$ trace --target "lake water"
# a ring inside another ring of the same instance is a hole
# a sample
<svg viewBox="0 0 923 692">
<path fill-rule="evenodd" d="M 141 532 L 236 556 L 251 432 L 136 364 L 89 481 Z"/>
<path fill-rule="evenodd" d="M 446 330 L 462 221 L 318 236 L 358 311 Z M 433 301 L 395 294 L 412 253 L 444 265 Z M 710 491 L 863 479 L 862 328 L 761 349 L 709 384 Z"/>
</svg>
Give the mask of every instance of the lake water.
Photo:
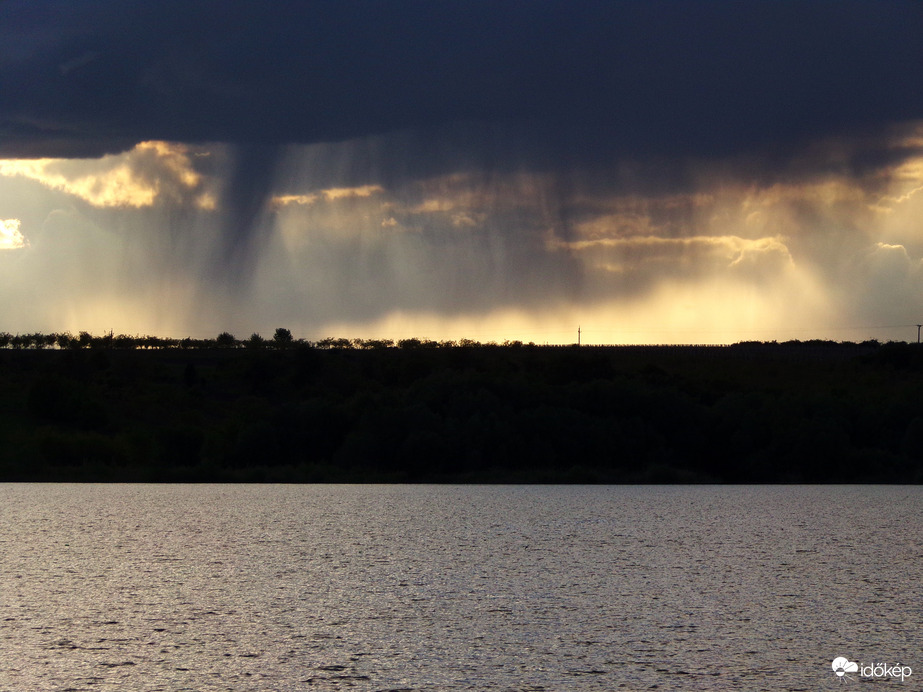
<svg viewBox="0 0 923 692">
<path fill-rule="evenodd" d="M 0 690 L 362 690 L 796 690 L 847 689 L 831 669 L 832 658 L 912 666 L 911 678 L 886 682 L 901 689 L 920 689 L 923 678 L 923 531 L 923 487 L 352 486 L 0 484 Z"/>
</svg>

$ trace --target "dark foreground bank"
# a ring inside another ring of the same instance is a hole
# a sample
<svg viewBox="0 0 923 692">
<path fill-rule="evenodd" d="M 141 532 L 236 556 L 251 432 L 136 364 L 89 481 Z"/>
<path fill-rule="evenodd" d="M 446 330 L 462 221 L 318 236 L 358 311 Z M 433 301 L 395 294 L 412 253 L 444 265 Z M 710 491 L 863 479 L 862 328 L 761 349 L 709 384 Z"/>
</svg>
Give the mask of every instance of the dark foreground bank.
<svg viewBox="0 0 923 692">
<path fill-rule="evenodd" d="M 915 344 L 799 344 L 704 347 L 579 347 L 491 346 L 449 348 L 120 350 L 116 349 L 0 350 L 0 481 L 512 482 L 721 482 L 918 483 L 923 481 L 923 348 Z"/>
</svg>

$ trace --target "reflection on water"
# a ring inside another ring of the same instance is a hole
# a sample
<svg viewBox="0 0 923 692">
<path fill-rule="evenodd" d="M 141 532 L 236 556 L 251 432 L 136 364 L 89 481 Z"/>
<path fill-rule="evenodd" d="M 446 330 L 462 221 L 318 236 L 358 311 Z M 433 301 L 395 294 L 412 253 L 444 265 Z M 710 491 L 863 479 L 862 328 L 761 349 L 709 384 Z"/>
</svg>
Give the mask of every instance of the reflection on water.
<svg viewBox="0 0 923 692">
<path fill-rule="evenodd" d="M 918 541 L 923 494 L 919 487 L 556 487 L 117 485 L 7 485 L 0 485 L 0 605 L 0 690 L 483 690 L 640 690 L 817 690 L 841 683 L 829 666 L 834 657 L 908 664 L 923 677 L 919 608 L 923 598 L 923 552 Z"/>
</svg>

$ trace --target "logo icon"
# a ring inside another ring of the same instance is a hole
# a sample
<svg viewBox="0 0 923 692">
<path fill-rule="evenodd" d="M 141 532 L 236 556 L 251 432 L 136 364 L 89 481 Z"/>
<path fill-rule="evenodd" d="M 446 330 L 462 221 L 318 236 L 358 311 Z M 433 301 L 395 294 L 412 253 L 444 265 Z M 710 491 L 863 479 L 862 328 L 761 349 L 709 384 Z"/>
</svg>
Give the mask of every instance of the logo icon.
<svg viewBox="0 0 923 692">
<path fill-rule="evenodd" d="M 859 668 L 858 664 L 854 662 L 850 662 L 846 657 L 836 657 L 832 663 L 832 668 L 836 675 L 841 678 L 845 677 L 850 680 L 854 679 L 846 673 L 854 673 L 858 672 Z"/>
</svg>

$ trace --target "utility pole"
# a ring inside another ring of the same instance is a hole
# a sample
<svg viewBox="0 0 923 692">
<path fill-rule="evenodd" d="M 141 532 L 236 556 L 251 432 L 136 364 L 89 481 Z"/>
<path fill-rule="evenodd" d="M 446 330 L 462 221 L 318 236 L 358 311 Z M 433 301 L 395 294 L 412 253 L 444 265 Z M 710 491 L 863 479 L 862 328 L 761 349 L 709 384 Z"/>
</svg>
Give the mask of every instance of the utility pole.
<svg viewBox="0 0 923 692">
<path fill-rule="evenodd" d="M 580 346 L 581 344 L 581 329 L 579 325 L 578 326 L 578 340 L 577 345 Z"/>
<path fill-rule="evenodd" d="M 918 331 L 918 335 L 917 344 L 921 343 L 921 327 L 923 327 L 923 325 L 919 324 L 917 324 Z"/>
</svg>

